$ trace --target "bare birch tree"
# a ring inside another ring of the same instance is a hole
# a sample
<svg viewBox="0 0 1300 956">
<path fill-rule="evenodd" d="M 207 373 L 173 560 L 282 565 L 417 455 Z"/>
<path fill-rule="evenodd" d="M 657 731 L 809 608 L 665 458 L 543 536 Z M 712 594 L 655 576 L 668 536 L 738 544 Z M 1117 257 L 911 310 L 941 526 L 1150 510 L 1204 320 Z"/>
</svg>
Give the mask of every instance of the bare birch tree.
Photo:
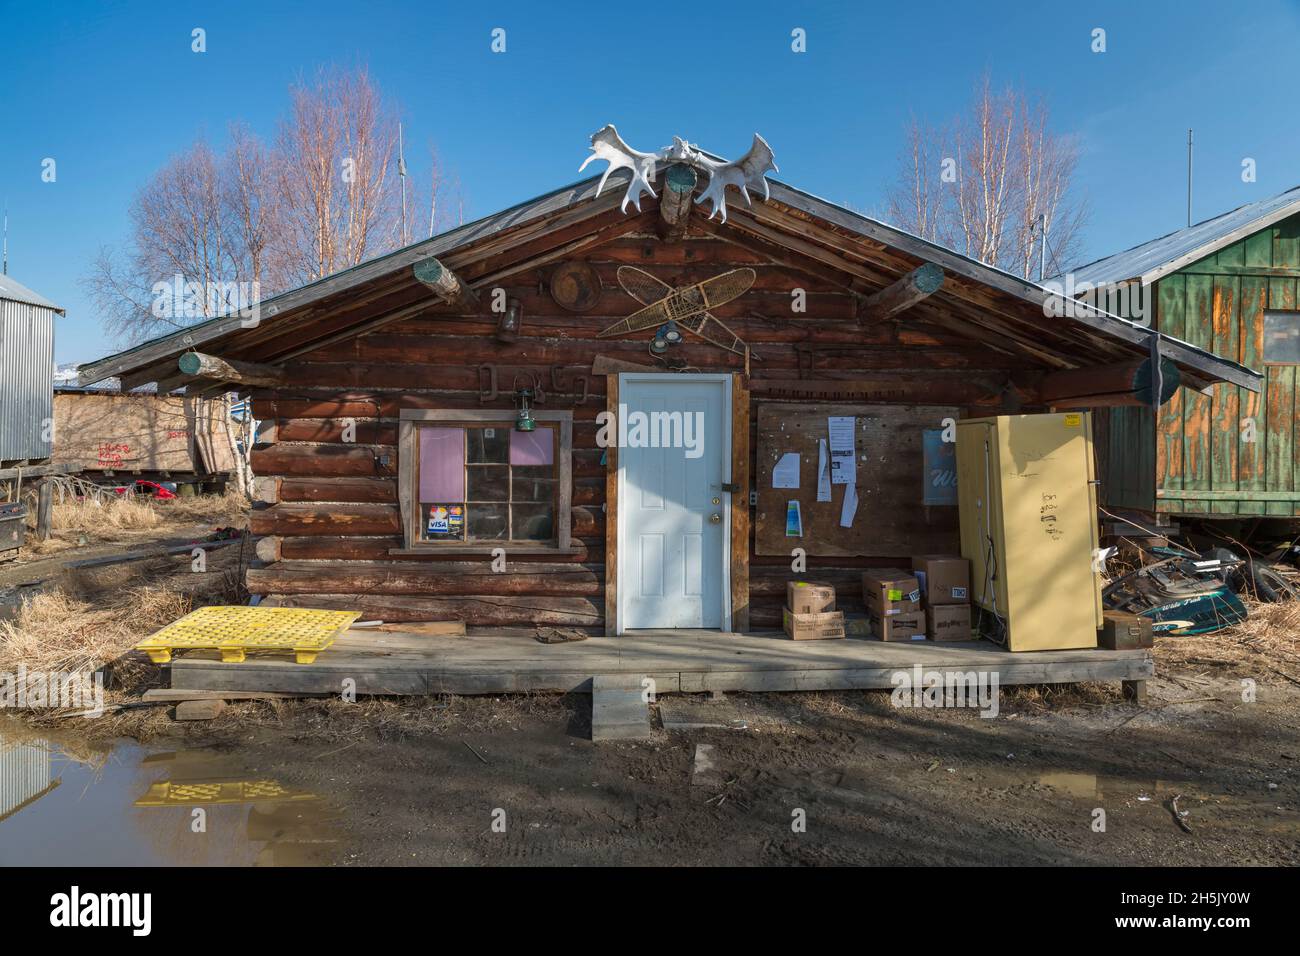
<svg viewBox="0 0 1300 956">
<path fill-rule="evenodd" d="M 968 112 L 939 128 L 910 119 L 896 181 L 887 196 L 887 215 L 893 222 L 924 238 L 948 246 L 971 257 L 1029 278 L 1037 278 L 1041 217 L 1045 217 L 1048 239 L 1047 275 L 1059 272 L 1075 253 L 1087 210 L 1071 188 L 1079 152 L 1072 138 L 1051 131 L 1047 107 L 1012 88 L 996 93 L 985 75 Z"/>
<path fill-rule="evenodd" d="M 202 138 L 161 167 L 140 190 L 130 208 L 131 233 L 119 250 L 103 249 L 84 282 L 116 338 L 133 342 L 220 314 L 236 304 L 221 296 L 201 298 L 198 311 L 159 310 L 159 283 L 194 283 L 206 289 L 251 284 L 263 299 L 388 252 L 401 244 L 396 108 L 387 103 L 365 71 L 325 70 L 290 89 L 290 107 L 279 125 L 273 145 L 268 146 L 241 123 L 232 124 L 220 156 Z M 416 177 L 408 177 L 410 209 L 427 208 L 442 225 L 449 205 L 437 202 L 447 185 L 433 151 L 427 190 Z"/>
</svg>

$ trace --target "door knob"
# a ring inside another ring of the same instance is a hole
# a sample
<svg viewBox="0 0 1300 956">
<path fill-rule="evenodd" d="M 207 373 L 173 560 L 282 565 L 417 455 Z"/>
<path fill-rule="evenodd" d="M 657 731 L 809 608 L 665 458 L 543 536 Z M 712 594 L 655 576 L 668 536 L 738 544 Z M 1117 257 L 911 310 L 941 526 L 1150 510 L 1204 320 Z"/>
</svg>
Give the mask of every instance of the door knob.
<svg viewBox="0 0 1300 956">
<path fill-rule="evenodd" d="M 721 513 L 712 513 L 709 519 L 711 523 L 716 524 L 720 523 L 722 518 Z"/>
</svg>

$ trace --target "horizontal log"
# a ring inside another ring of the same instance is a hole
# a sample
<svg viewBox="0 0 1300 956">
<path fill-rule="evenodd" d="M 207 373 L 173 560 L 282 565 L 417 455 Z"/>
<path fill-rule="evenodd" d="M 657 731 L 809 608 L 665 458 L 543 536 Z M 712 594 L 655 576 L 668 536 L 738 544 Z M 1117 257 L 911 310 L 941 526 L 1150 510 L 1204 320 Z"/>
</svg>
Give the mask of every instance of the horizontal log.
<svg viewBox="0 0 1300 956">
<path fill-rule="evenodd" d="M 469 286 L 455 273 L 437 259 L 430 257 L 412 265 L 412 272 L 415 279 L 430 289 L 442 302 L 472 305 L 477 303 L 477 296 Z"/>
<path fill-rule="evenodd" d="M 603 577 L 584 565 L 521 564 L 514 570 L 493 573 L 489 559 L 482 562 L 454 562 L 440 565 L 434 574 L 424 566 L 396 565 L 331 565 L 306 569 L 280 563 L 267 568 L 249 568 L 246 574 L 246 586 L 252 594 L 296 594 L 331 593 L 483 596 L 488 595 L 560 596 L 591 596 L 603 594 Z"/>
<path fill-rule="evenodd" d="M 396 555 L 389 553 L 394 549 L 402 549 L 404 545 L 401 535 L 379 536 L 319 536 L 304 535 L 282 538 L 279 557 L 284 560 L 311 560 L 334 561 L 371 560 L 401 561 L 437 565 L 464 560 L 464 554 L 440 554 L 435 550 L 427 553 Z M 599 562 L 603 560 L 603 535 L 599 538 L 579 539 L 572 542 L 573 546 L 586 549 L 574 552 L 530 553 L 526 559 L 532 563 L 572 563 Z M 507 555 L 507 571 L 514 566 Z"/>
<path fill-rule="evenodd" d="M 328 504 L 316 503 L 294 504 L 283 503 L 272 507 L 251 511 L 250 528 L 254 535 L 336 535 L 341 534 L 374 535 L 401 532 L 400 514 L 397 505 L 365 504 Z"/>
<path fill-rule="evenodd" d="M 933 263 L 925 263 L 895 282 L 864 300 L 861 319 L 865 323 L 881 322 L 902 312 L 935 293 L 943 286 L 945 276 L 942 268 Z"/>
<path fill-rule="evenodd" d="M 360 611 L 364 618 L 393 621 L 458 620 L 469 626 L 597 625 L 603 621 L 603 602 L 583 597 L 555 597 L 489 596 L 444 598 L 429 596 L 395 595 L 310 594 L 306 595 L 272 595 L 262 602 L 268 606 L 280 606 L 351 610 Z"/>
<path fill-rule="evenodd" d="M 499 409 L 512 415 L 517 411 L 512 398 L 503 394 L 496 401 L 481 402 L 477 391 L 445 392 L 394 392 L 323 394 L 318 396 L 288 395 L 278 392 L 253 392 L 254 413 L 261 418 L 274 419 L 399 418 L 401 409 L 479 410 L 484 409 Z M 573 405 L 570 400 L 576 396 L 554 389 L 549 378 L 543 382 L 548 395 L 548 404 L 558 403 L 571 410 L 575 421 L 594 420 L 606 404 L 596 399 L 604 396 L 605 382 L 603 378 L 588 376 L 588 402 Z M 572 374 L 586 374 L 589 367 L 569 365 L 561 373 L 561 384 L 572 386 Z"/>
<path fill-rule="evenodd" d="M 266 448 L 253 448 L 250 457 L 253 472 L 261 476 L 359 477 L 366 476 L 391 476 L 397 473 L 397 450 L 391 446 L 360 446 L 317 444 L 277 444 Z"/>
<path fill-rule="evenodd" d="M 402 532 L 400 510 L 397 505 L 353 503 L 306 502 L 302 503 L 284 503 L 252 511 L 249 526 L 255 535 L 336 535 L 340 534 L 377 535 Z M 599 535 L 604 525 L 604 513 L 585 507 L 571 507 L 571 534 L 580 537 L 593 537 Z"/>
<path fill-rule="evenodd" d="M 1119 363 L 1053 372 L 1043 375 L 1039 383 L 1039 395 L 1043 404 L 1058 407 L 1112 407 L 1122 405 L 1150 406 L 1152 397 L 1152 365 L 1149 357 Z M 1181 373 L 1175 363 L 1163 358 L 1160 365 L 1162 376 L 1161 405 L 1172 398 L 1180 386 Z"/>
<path fill-rule="evenodd" d="M 180 355 L 177 361 L 179 369 L 184 375 L 216 382 L 228 382 L 251 386 L 271 386 L 285 384 L 286 374 L 283 368 L 271 365 L 228 359 L 204 353 L 192 351 Z"/>
<path fill-rule="evenodd" d="M 279 483 L 279 501 L 290 502 L 343 502 L 366 503 L 397 503 L 397 483 L 395 479 L 342 477 L 338 478 L 288 478 L 276 479 Z"/>
<path fill-rule="evenodd" d="M 281 560 L 281 551 L 282 539 L 277 536 L 265 536 L 257 540 L 255 547 L 255 553 L 258 560 L 268 563 L 273 563 Z"/>
</svg>

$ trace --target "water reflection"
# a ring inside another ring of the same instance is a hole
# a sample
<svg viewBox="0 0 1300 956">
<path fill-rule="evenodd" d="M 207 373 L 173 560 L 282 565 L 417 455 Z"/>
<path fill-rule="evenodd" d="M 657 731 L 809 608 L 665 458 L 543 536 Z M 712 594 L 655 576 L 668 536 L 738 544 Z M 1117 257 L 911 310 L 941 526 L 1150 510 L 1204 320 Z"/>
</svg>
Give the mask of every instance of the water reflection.
<svg viewBox="0 0 1300 956">
<path fill-rule="evenodd" d="M 143 865 L 272 866 L 329 865 L 341 859 L 341 827 L 332 809 L 316 794 L 289 786 L 264 774 L 242 770 L 236 761 L 207 747 L 155 753 L 128 742 L 101 749 L 68 739 L 36 736 L 21 727 L 0 724 L 0 865 Z"/>
</svg>

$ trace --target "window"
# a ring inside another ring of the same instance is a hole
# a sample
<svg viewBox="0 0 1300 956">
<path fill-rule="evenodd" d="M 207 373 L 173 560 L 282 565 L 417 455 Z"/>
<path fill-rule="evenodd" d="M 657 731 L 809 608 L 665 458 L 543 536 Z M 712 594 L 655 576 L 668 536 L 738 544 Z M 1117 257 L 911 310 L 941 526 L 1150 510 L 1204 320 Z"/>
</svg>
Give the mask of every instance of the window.
<svg viewBox="0 0 1300 956">
<path fill-rule="evenodd" d="M 504 412 L 402 410 L 399 440 L 399 492 L 406 550 L 452 550 L 487 551 L 500 546 L 515 551 L 568 549 L 570 545 L 570 462 L 572 435 L 572 412 L 534 411 L 535 431 L 516 431 L 512 414 Z"/>
<path fill-rule="evenodd" d="M 1265 310 L 1264 317 L 1263 364 L 1268 365 L 1300 365 L 1300 311 L 1288 310 Z"/>
</svg>

